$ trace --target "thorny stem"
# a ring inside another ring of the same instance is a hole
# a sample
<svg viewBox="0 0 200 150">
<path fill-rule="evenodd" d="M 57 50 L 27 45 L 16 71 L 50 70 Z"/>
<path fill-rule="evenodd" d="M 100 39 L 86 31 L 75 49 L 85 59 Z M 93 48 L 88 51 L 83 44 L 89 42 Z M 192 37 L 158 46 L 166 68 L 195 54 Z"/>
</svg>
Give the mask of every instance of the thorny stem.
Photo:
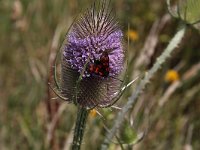
<svg viewBox="0 0 200 150">
<path fill-rule="evenodd" d="M 73 140 L 72 147 L 71 149 L 74 150 L 80 150 L 83 137 L 84 133 L 84 131 L 87 119 L 89 112 L 90 111 L 82 107 L 78 107 L 78 111 L 77 116 L 76 123 L 75 127 Z"/>
<path fill-rule="evenodd" d="M 132 108 L 136 100 L 143 90 L 147 84 L 148 82 L 149 84 L 150 80 L 155 74 L 159 69 L 164 62 L 165 62 L 167 58 L 169 58 L 173 50 L 177 47 L 184 35 L 185 34 L 186 26 L 184 26 L 177 32 L 170 42 L 167 47 L 161 55 L 161 56 L 158 57 L 156 62 L 153 66 L 148 73 L 146 73 L 144 78 L 137 87 L 136 89 L 128 100 L 128 101 L 124 106 L 120 112 L 119 112 L 117 117 L 111 130 L 107 134 L 101 147 L 101 150 L 107 150 L 110 142 L 122 124 L 123 123 L 125 114 Z"/>
</svg>

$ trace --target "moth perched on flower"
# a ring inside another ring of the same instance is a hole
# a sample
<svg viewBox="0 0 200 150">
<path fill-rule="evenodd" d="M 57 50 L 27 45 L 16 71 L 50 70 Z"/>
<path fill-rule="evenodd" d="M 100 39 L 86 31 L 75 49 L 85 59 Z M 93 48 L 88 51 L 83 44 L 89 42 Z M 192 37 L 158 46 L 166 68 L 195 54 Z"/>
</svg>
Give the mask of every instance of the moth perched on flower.
<svg viewBox="0 0 200 150">
<path fill-rule="evenodd" d="M 112 10 L 109 9 L 110 1 L 103 0 L 99 0 L 94 2 L 92 6 L 79 16 L 77 18 L 74 22 L 70 28 L 65 40 L 61 48 L 61 53 L 62 57 L 61 64 L 61 94 L 67 101 L 75 103 L 87 108 L 100 107 L 106 107 L 112 105 L 119 97 L 121 93 L 121 88 L 122 82 L 118 79 L 124 67 L 125 51 L 122 42 L 123 38 L 123 34 L 118 23 L 112 13 Z"/>
</svg>

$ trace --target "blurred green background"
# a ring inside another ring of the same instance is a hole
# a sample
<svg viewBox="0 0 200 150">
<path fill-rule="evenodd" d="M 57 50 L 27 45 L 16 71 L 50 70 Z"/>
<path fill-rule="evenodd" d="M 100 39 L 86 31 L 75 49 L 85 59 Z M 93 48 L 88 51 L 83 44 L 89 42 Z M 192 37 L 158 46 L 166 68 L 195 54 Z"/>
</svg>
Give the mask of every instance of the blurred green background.
<svg viewBox="0 0 200 150">
<path fill-rule="evenodd" d="M 1 0 L 0 3 L 0 150 L 41 150 L 45 149 L 62 150 L 68 150 L 71 142 L 76 114 L 76 107 L 72 104 L 68 104 L 58 99 L 51 99 L 55 96 L 48 86 L 49 81 L 53 86 L 51 67 L 53 63 L 55 55 L 61 44 L 68 28 L 76 16 L 91 4 L 92 0 Z M 159 71 L 140 97 L 132 110 L 127 116 L 123 128 L 119 131 L 120 139 L 125 143 L 130 143 L 125 145 L 126 149 L 151 150 L 196 150 L 200 149 L 200 58 L 200 36 L 198 28 L 188 27 L 187 33 L 179 46 L 167 62 Z M 128 55 L 128 75 L 125 80 L 132 79 L 150 69 L 156 59 L 161 53 L 180 26 L 181 22 L 169 16 L 165 1 L 155 0 L 113 0 L 111 4 L 116 11 L 116 15 L 124 33 L 125 44 L 129 35 L 130 40 Z M 96 115 L 95 112 L 90 115 L 85 134 L 82 148 L 86 150 L 98 150 L 106 134 L 105 125 L 110 128 L 116 115 L 119 110 L 101 109 L 99 111 L 103 116 Z M 136 82 L 133 87 L 129 89 L 117 104 L 120 108 L 125 103 L 137 84 Z M 133 143 L 137 136 L 141 131 L 146 133 L 142 141 L 135 145 Z M 111 144 L 110 149 L 120 149 L 119 144 Z M 130 31 L 126 30 L 130 24 Z"/>
</svg>

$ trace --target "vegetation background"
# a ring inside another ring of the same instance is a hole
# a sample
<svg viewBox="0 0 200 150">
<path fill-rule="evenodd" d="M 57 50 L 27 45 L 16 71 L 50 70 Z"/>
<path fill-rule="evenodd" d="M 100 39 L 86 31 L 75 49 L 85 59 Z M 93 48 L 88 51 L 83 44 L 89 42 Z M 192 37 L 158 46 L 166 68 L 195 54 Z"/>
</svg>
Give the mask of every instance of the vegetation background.
<svg viewBox="0 0 200 150">
<path fill-rule="evenodd" d="M 69 27 L 73 20 L 77 15 L 91 4 L 92 0 L 0 0 L 0 115 L 0 150 L 41 150 L 46 149 L 61 150 L 68 150 L 71 142 L 77 109 L 73 104 L 69 104 L 58 99 L 51 99 L 55 96 L 49 88 L 48 83 L 52 83 L 52 73 L 50 68 L 54 63 L 55 55 L 61 44 Z M 166 150 L 170 149 L 177 150 L 196 150 L 200 149 L 200 57 L 200 34 L 198 28 L 189 27 L 181 43 L 153 79 L 138 99 L 133 108 L 127 115 L 123 127 L 117 134 L 125 145 L 127 149 L 152 150 Z M 173 18 L 168 14 L 166 2 L 158 0 L 113 0 L 111 4 L 116 11 L 116 15 L 123 29 L 125 41 L 130 37 L 130 43 L 127 58 L 129 63 L 125 80 L 130 80 L 150 69 L 156 60 L 180 26 L 181 21 Z M 116 115 L 119 110 L 105 108 L 98 110 L 103 116 L 96 115 L 96 111 L 93 111 L 90 115 L 86 129 L 82 148 L 91 150 L 100 149 L 100 145 L 105 137 L 106 131 L 105 126 L 110 128 Z M 136 82 L 123 96 L 117 104 L 120 108 L 125 103 L 137 84 Z M 140 133 L 145 133 L 144 137 L 139 143 L 135 144 L 134 143 Z M 114 142 L 109 149 L 120 149 L 120 146 Z M 131 26 L 128 32 L 128 23 Z"/>
</svg>

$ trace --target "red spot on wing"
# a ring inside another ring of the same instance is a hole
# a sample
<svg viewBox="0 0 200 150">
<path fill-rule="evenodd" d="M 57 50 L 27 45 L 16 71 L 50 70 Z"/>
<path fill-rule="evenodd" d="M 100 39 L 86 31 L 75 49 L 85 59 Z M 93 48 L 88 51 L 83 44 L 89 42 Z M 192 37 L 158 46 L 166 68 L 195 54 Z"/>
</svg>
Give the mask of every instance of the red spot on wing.
<svg viewBox="0 0 200 150">
<path fill-rule="evenodd" d="M 110 71 L 109 64 L 109 57 L 107 52 L 103 52 L 100 58 L 100 60 L 95 60 L 94 63 L 89 64 L 88 67 L 87 71 L 92 74 L 98 75 L 102 77 L 107 77 L 109 74 L 109 69 Z"/>
</svg>

